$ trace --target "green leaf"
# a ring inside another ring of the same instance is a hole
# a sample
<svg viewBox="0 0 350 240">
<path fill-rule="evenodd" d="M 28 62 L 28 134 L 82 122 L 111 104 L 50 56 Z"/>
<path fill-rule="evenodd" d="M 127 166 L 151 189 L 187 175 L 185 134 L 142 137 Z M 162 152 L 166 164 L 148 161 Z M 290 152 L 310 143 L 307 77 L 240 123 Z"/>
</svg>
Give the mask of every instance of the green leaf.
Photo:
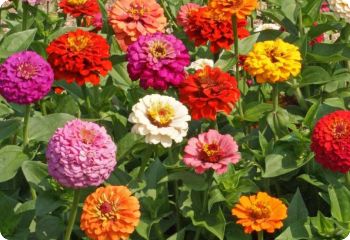
<svg viewBox="0 0 350 240">
<path fill-rule="evenodd" d="M 193 189 L 198 191 L 202 191 L 206 189 L 207 188 L 207 184 L 205 179 L 206 178 L 202 176 L 204 175 L 200 175 L 193 172 L 184 171 L 180 172 L 177 172 L 169 174 L 162 179 L 161 179 L 159 183 L 161 183 L 169 181 L 175 181 L 179 180 L 183 181 L 184 185 L 186 185 L 188 188 Z"/>
<path fill-rule="evenodd" d="M 345 44 L 329 44 L 323 43 L 325 44 L 317 44 L 313 47 L 312 51 L 307 53 L 307 61 L 310 62 L 315 62 L 324 63 L 328 64 L 341 61 L 348 60 L 350 59 L 350 47 Z"/>
<path fill-rule="evenodd" d="M 28 156 L 23 153 L 21 148 L 17 146 L 13 145 L 8 145 L 0 149 L 0 182 L 4 182 L 11 179 L 16 175 L 17 171 L 21 166 L 24 161 L 28 160 Z"/>
<path fill-rule="evenodd" d="M 64 231 L 65 227 L 62 220 L 58 217 L 54 216 L 45 216 L 38 221 L 36 227 L 35 234 L 38 240 L 53 240 L 62 239 L 62 235 Z"/>
<path fill-rule="evenodd" d="M 42 180 L 48 176 L 48 169 L 46 164 L 36 161 L 24 161 L 21 167 L 24 175 L 26 179 L 28 182 L 37 186 L 38 185 L 42 182 Z"/>
<path fill-rule="evenodd" d="M 37 30 L 35 29 L 31 29 L 25 31 L 14 33 L 6 37 L 0 46 L 0 52 L 2 51 L 17 52 L 23 51 L 28 49 L 30 45 L 33 41 Z"/>
<path fill-rule="evenodd" d="M 127 133 L 123 138 L 118 141 L 118 149 L 117 158 L 120 160 L 125 157 L 125 155 L 129 153 L 136 144 L 140 143 L 143 138 L 142 136 L 132 133 Z"/>
<path fill-rule="evenodd" d="M 302 79 L 300 85 L 303 86 L 314 84 L 314 85 L 319 84 L 323 84 L 328 82 L 332 80 L 332 78 L 328 72 L 321 67 L 317 66 L 308 66 L 303 69 L 302 74 L 301 73 Z"/>
<path fill-rule="evenodd" d="M 330 186 L 328 189 L 329 197 L 330 197 L 331 209 L 331 213 L 334 218 L 335 218 L 340 222 L 345 223 L 349 223 L 350 221 L 350 192 L 345 186 L 337 187 Z"/>
<path fill-rule="evenodd" d="M 43 116 L 33 117 L 29 119 L 29 138 L 33 140 L 39 141 L 48 142 L 51 137 L 54 133 L 59 127 L 63 127 L 66 122 L 77 118 L 73 116 L 68 114 L 62 113 L 55 113 L 49 115 Z"/>
<path fill-rule="evenodd" d="M 14 232 L 17 225 L 20 221 L 21 217 L 15 214 L 15 206 L 17 205 L 17 201 L 1 192 L 0 193 L 0 204 L 1 208 L 0 217 L 0 233 L 1 233 L 6 236 L 8 235 L 12 235 Z"/>
<path fill-rule="evenodd" d="M 313 127 L 316 117 L 317 112 L 320 105 L 320 101 L 316 101 L 309 109 L 303 121 L 303 123 L 311 129 Z"/>
<path fill-rule="evenodd" d="M 252 104 L 252 106 L 245 109 L 244 115 L 244 119 L 247 121 L 252 122 L 258 122 L 265 113 L 271 111 L 273 107 L 272 104 L 264 103 L 260 103 L 262 104 Z"/>
<path fill-rule="evenodd" d="M 7 138 L 16 133 L 21 125 L 21 120 L 19 119 L 14 118 L 8 120 L 0 121 L 0 130 L 1 128 L 0 136 L 0 140 L 2 140 Z"/>
</svg>

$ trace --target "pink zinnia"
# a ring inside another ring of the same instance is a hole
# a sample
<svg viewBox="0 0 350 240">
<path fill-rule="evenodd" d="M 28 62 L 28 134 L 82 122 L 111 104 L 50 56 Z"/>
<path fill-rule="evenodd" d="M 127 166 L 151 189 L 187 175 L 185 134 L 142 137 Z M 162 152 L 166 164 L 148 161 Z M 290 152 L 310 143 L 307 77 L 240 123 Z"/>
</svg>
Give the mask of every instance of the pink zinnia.
<svg viewBox="0 0 350 240">
<path fill-rule="evenodd" d="M 201 6 L 195 3 L 188 3 L 184 5 L 180 8 L 180 9 L 177 15 L 177 21 L 178 25 L 182 26 L 185 30 L 186 32 L 189 25 L 189 18 L 190 14 L 194 11 L 197 11 Z"/>
<path fill-rule="evenodd" d="M 208 132 L 200 134 L 197 138 L 195 137 L 189 140 L 187 145 L 184 150 L 185 154 L 184 155 L 183 160 L 185 164 L 195 169 L 196 173 L 204 173 L 206 170 L 211 169 L 215 170 L 216 173 L 221 174 L 226 172 L 229 164 L 231 163 L 236 164 L 240 159 L 240 154 L 238 151 L 238 146 L 234 139 L 229 134 L 221 135 L 218 131 L 214 130 L 209 130 Z"/>
<path fill-rule="evenodd" d="M 151 87 L 158 90 L 166 90 L 170 86 L 177 86 L 185 79 L 185 67 L 190 64 L 190 57 L 184 44 L 172 34 L 154 33 L 156 34 L 149 34 L 145 36 L 140 36 L 137 41 L 128 47 L 127 54 L 128 63 L 127 67 L 130 78 L 135 81 L 140 79 L 140 86 L 145 89 Z"/>
<path fill-rule="evenodd" d="M 67 123 L 63 128 L 58 128 L 52 138 L 50 139 L 46 153 L 49 174 L 53 177 L 62 185 L 66 187 L 77 188 L 81 188 L 91 186 L 98 186 L 109 177 L 116 164 L 116 146 L 104 128 L 92 122 L 87 122 L 77 119 Z"/>
</svg>

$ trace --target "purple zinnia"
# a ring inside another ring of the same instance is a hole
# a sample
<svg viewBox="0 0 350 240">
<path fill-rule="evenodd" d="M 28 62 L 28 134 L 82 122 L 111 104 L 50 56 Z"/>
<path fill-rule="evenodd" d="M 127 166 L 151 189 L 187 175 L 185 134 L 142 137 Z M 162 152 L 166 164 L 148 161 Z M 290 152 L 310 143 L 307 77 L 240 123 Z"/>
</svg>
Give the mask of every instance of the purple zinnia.
<svg viewBox="0 0 350 240">
<path fill-rule="evenodd" d="M 47 148 L 46 155 L 48 162 L 48 168 L 49 174 L 53 177 L 62 185 L 66 187 L 77 188 L 81 188 L 91 186 L 98 186 L 109 177 L 116 164 L 116 146 L 104 128 L 94 123 L 83 121 L 77 119 L 67 123 L 63 128 L 58 128 L 50 140 Z"/>
<path fill-rule="evenodd" d="M 134 80 L 140 79 L 140 86 L 145 89 L 152 87 L 159 90 L 166 90 L 170 85 L 177 86 L 182 82 L 185 77 L 185 72 L 184 68 L 190 64 L 190 57 L 186 48 L 182 42 L 174 36 L 161 33 L 157 33 L 138 37 L 137 41 L 128 47 L 127 53 L 128 67 L 128 71 L 131 79 Z"/>
<path fill-rule="evenodd" d="M 9 102 L 20 104 L 31 104 L 41 99 L 48 94 L 52 86 L 54 79 L 54 74 L 52 69 L 48 62 L 45 61 L 41 56 L 34 52 L 30 51 L 23 51 L 25 52 L 16 53 L 10 56 L 4 63 L 0 65 L 0 94 Z"/>
</svg>

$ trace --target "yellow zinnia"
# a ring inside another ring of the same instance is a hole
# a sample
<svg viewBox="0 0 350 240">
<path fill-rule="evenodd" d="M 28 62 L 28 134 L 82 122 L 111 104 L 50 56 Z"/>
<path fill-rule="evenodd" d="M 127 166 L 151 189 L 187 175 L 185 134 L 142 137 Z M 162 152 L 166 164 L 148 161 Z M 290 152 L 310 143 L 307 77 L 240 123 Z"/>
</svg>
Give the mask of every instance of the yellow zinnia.
<svg viewBox="0 0 350 240">
<path fill-rule="evenodd" d="M 223 15 L 223 14 L 228 17 L 230 17 L 235 14 L 238 19 L 244 19 L 247 17 L 246 16 L 250 15 L 253 10 L 256 9 L 257 5 L 257 0 L 210 0 L 208 5 L 210 10 L 213 12 L 217 15 Z"/>
<path fill-rule="evenodd" d="M 287 43 L 280 39 L 275 40 L 277 41 L 268 41 L 260 42 L 255 44 L 252 51 L 248 54 L 246 59 L 244 63 L 244 68 L 250 75 L 255 76 L 258 83 L 273 83 L 287 81 L 291 75 L 296 76 L 300 73 L 301 65 L 301 55 L 299 49 L 295 46 L 291 44 Z"/>
</svg>

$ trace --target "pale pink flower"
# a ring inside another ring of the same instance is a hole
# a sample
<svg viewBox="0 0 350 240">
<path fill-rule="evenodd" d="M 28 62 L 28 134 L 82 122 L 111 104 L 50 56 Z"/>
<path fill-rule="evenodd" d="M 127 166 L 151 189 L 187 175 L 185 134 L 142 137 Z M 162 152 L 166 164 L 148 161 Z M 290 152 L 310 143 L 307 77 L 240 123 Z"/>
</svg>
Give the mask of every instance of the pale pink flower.
<svg viewBox="0 0 350 240">
<path fill-rule="evenodd" d="M 214 130 L 209 130 L 208 132 L 200 134 L 196 137 L 190 139 L 187 145 L 184 150 L 184 155 L 183 159 L 184 163 L 190 167 L 194 168 L 196 173 L 203 173 L 207 170 L 212 169 L 218 174 L 226 173 L 229 163 L 236 164 L 240 159 L 240 154 L 238 151 L 238 146 L 235 140 L 229 134 L 221 135 L 218 131 Z"/>
</svg>

